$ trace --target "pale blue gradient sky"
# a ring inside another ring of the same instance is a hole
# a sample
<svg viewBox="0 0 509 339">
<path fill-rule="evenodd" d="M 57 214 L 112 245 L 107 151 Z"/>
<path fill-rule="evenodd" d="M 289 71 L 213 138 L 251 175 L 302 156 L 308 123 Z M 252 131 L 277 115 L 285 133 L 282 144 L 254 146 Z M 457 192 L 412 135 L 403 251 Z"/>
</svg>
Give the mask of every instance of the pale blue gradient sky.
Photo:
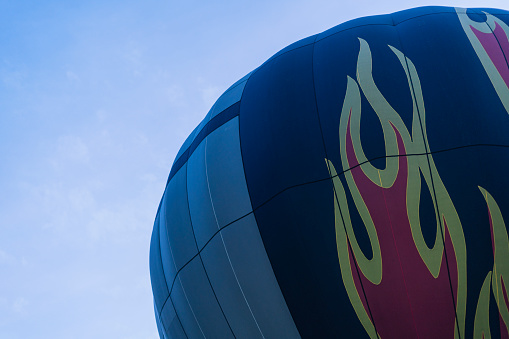
<svg viewBox="0 0 509 339">
<path fill-rule="evenodd" d="M 426 1 L 325 1 L 274 0 L 242 1 L 164 1 L 160 0 L 18 1 L 0 0 L 0 258 L 0 338 L 157 338 L 153 313 L 148 264 L 149 241 L 153 220 L 173 160 L 182 142 L 203 117 L 222 91 L 288 44 L 356 17 L 386 13 L 423 5 L 509 8 L 508 0 L 430 2 Z"/>
</svg>

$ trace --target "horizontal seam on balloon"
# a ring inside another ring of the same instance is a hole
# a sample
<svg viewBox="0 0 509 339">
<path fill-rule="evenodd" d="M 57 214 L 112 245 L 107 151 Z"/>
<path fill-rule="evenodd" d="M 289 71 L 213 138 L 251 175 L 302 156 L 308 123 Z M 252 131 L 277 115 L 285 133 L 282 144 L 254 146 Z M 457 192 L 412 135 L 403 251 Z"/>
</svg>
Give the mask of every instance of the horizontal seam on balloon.
<svg viewBox="0 0 509 339">
<path fill-rule="evenodd" d="M 429 152 L 419 153 L 401 154 L 381 156 L 370 159 L 356 165 L 345 170 L 338 174 L 343 174 L 349 171 L 367 163 L 377 160 L 388 158 L 402 157 L 409 156 L 423 156 L 452 151 L 462 149 L 476 147 L 496 147 L 509 148 L 509 145 L 487 144 L 475 144 L 473 145 L 469 145 L 459 146 L 441 150 Z"/>
<path fill-rule="evenodd" d="M 176 280 L 181 271 L 204 250 L 207 245 L 223 230 L 229 226 L 252 214 L 257 210 L 262 207 L 281 194 L 287 191 L 298 187 L 317 183 L 330 180 L 346 173 L 362 165 L 379 159 L 399 157 L 422 156 L 458 150 L 461 149 L 477 147 L 496 147 L 509 148 L 509 145 L 487 144 L 476 144 L 472 145 L 468 145 L 455 147 L 447 149 L 430 152 L 398 155 L 390 155 L 372 158 L 361 163 L 346 170 L 344 170 L 334 176 L 293 185 L 285 188 L 268 199 L 246 214 L 234 220 L 217 230 L 196 254 L 193 255 L 177 272 L 174 277 L 170 288 L 168 288 L 169 293 L 161 309 L 161 314 L 167 300 L 171 295 Z"/>
<path fill-rule="evenodd" d="M 197 251 L 197 253 L 192 256 L 181 268 L 177 270 L 177 272 L 174 277 L 170 288 L 168 289 L 169 291 L 169 295 L 171 295 L 176 280 L 181 271 L 204 250 L 207 245 L 224 229 L 227 227 L 248 216 L 254 212 L 254 210 L 253 210 L 248 213 L 227 224 L 216 231 L 210 238 L 202 247 L 202 248 Z"/>
<path fill-rule="evenodd" d="M 235 223 L 250 215 L 254 213 L 256 209 L 260 208 L 278 195 L 289 189 L 291 189 L 300 186 L 312 184 L 314 183 L 332 179 L 332 178 L 327 178 L 301 184 L 292 186 L 285 189 L 272 197 L 265 202 L 261 204 L 255 209 L 223 226 L 215 232 L 205 244 L 178 270 L 173 279 L 171 286 L 168 290 L 169 290 L 169 294 L 167 298 L 171 295 L 176 280 L 181 271 L 192 261 L 201 254 L 201 253 L 207 246 L 221 231 Z M 164 303 L 163 306 L 164 309 Z"/>
<path fill-rule="evenodd" d="M 408 21 L 422 17 L 431 15 L 442 14 L 448 14 L 455 15 L 456 17 L 457 13 L 455 12 L 434 12 L 436 13 L 431 13 L 423 14 L 403 20 L 392 26 L 396 26 L 404 22 Z M 392 13 L 395 14 L 397 13 Z"/>
<path fill-rule="evenodd" d="M 442 14 L 455 14 L 457 13 L 449 12 L 437 12 L 433 13 L 429 13 L 420 15 L 406 19 L 401 21 L 396 24 L 382 23 L 370 23 L 362 24 L 342 29 L 342 30 L 332 33 L 317 40 L 315 41 L 318 42 L 325 39 L 326 39 L 335 35 L 341 33 L 354 29 L 359 28 L 370 26 L 388 26 L 395 27 L 404 22 L 418 18 L 431 15 Z M 326 32 L 325 30 L 324 32 L 317 34 L 320 35 Z M 392 15 L 390 14 L 383 14 L 386 15 Z M 349 22 L 348 21 L 344 23 L 345 24 Z"/>
<path fill-rule="evenodd" d="M 473 145 L 467 145 L 450 148 L 436 151 L 420 153 L 389 155 L 377 157 L 372 158 L 340 172 L 336 174 L 336 176 L 319 179 L 293 185 L 287 187 L 275 194 L 259 205 L 250 212 L 238 218 L 222 227 L 215 232 L 212 236 L 195 255 L 178 270 L 176 275 L 205 248 L 210 241 L 223 229 L 253 213 L 258 209 L 279 195 L 290 189 L 302 186 L 330 180 L 367 163 L 377 160 L 389 158 L 399 157 L 422 156 L 458 150 L 467 148 L 480 147 L 496 147 L 509 148 L 509 145 L 487 144 L 475 144 Z M 172 285 L 173 288 L 174 281 Z"/>
<path fill-rule="evenodd" d="M 295 50 L 310 46 L 315 44 L 315 41 L 313 41 L 313 42 L 302 45 L 282 52 L 281 51 L 277 52 L 267 60 L 260 65 L 259 68 L 263 66 L 265 64 L 269 62 L 271 62 L 280 57 L 288 53 L 295 51 Z M 320 33 L 312 35 L 309 37 L 303 39 L 307 39 L 310 38 L 314 36 L 318 36 Z M 285 47 L 281 50 L 283 50 L 288 47 L 292 45 L 290 45 Z"/>
<path fill-rule="evenodd" d="M 416 153 L 396 155 L 389 155 L 372 158 L 336 174 L 336 176 L 319 179 L 314 180 L 289 186 L 283 189 L 269 198 L 265 201 L 252 210 L 253 212 L 287 190 L 306 185 L 326 181 L 338 177 L 343 174 L 367 163 L 377 160 L 381 159 L 398 157 L 423 156 L 430 155 L 438 153 L 446 152 L 461 149 L 475 147 L 496 147 L 509 148 L 509 145 L 485 144 L 476 144 L 474 145 L 470 145 L 454 147 L 449 149 L 440 150 L 427 153 Z"/>
<path fill-rule="evenodd" d="M 334 176 L 294 185 L 285 188 L 271 197 L 248 213 L 223 226 L 214 233 L 201 249 L 178 270 L 174 277 L 170 288 L 168 288 L 168 295 L 161 308 L 160 315 L 162 313 L 167 301 L 170 297 L 177 278 L 181 271 L 204 250 L 207 245 L 223 230 L 227 227 L 248 216 L 271 201 L 281 194 L 287 191 L 298 187 L 317 183 L 333 179 L 366 163 L 379 159 L 406 156 L 421 156 L 452 151 L 468 148 L 477 147 L 496 147 L 509 148 L 509 145 L 485 144 L 476 144 L 474 145 L 467 145 L 426 153 L 398 155 L 392 155 L 373 158 L 339 173 Z"/>
<path fill-rule="evenodd" d="M 284 189 L 262 203 L 254 209 L 248 213 L 227 224 L 216 231 L 204 245 L 179 269 L 177 271 L 171 285 L 169 289 L 169 293 L 167 298 L 169 298 L 173 290 L 174 285 L 176 280 L 183 269 L 200 254 L 215 237 L 223 230 L 227 227 L 248 216 L 281 194 L 288 190 L 298 187 L 317 183 L 330 180 L 348 171 L 346 170 L 334 176 L 294 185 L 288 187 Z M 425 155 L 425 153 L 421 154 L 416 154 L 414 155 Z M 404 156 L 412 156 L 415 154 L 411 155 L 401 155 Z M 368 161 L 361 163 L 363 164 L 370 161 Z M 386 156 L 389 157 L 396 157 L 394 156 Z M 163 305 L 162 310 L 166 302 L 166 301 Z M 358 166 L 349 169 L 350 170 Z"/>
</svg>

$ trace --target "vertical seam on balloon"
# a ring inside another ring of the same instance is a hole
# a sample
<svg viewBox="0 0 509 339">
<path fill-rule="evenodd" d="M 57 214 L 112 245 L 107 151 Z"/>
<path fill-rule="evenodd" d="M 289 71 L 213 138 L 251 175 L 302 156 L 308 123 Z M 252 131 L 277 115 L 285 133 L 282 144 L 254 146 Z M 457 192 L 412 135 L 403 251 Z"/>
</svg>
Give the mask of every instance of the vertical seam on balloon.
<svg viewBox="0 0 509 339">
<path fill-rule="evenodd" d="M 177 319 L 181 329 L 186 338 L 188 338 L 188 336 L 184 329 L 183 325 L 180 318 L 177 313 L 173 303 L 173 301 L 171 301 L 175 311 L 176 316 L 176 320 Z M 165 338 L 168 339 L 168 338 L 172 339 L 174 338 L 170 338 L 168 334 L 168 337 L 165 332 Z M 174 320 L 175 321 L 174 319 L 172 322 L 172 324 Z M 170 326 L 171 328 L 171 323 Z"/>
<path fill-rule="evenodd" d="M 450 274 L 450 270 L 445 242 L 444 227 L 436 195 L 436 191 L 433 178 L 433 173 L 431 169 L 430 159 L 429 161 L 430 154 L 427 143 L 426 137 L 424 133 L 424 128 L 422 122 L 421 112 L 416 98 L 414 85 L 411 73 L 408 64 L 407 57 L 406 53 L 404 53 L 402 41 L 400 36 L 399 31 L 393 21 L 393 27 L 395 28 L 396 34 L 404 56 L 406 70 L 410 81 L 411 93 L 414 102 L 416 107 L 417 113 L 418 118 L 419 116 L 419 125 L 420 127 L 426 154 L 426 158 L 430 175 L 431 184 L 435 201 L 435 206 L 437 211 L 438 217 L 440 223 L 440 227 L 441 237 L 444 245 L 443 250 L 447 269 L 449 285 L 452 299 L 453 303 L 453 307 L 455 315 L 455 321 L 458 332 L 459 339 L 461 339 L 461 330 L 459 326 L 459 321 L 456 308 L 456 300 L 454 297 L 454 292 L 451 278 Z M 390 19 L 393 20 L 392 14 Z"/>
<path fill-rule="evenodd" d="M 486 22 L 487 25 L 490 30 L 495 38 L 500 49 L 503 55 L 506 62 L 507 67 L 509 68 L 509 63 L 507 57 L 503 48 L 502 47 L 498 38 L 495 34 L 494 31 L 488 23 Z M 474 9 L 474 11 L 478 11 L 476 10 Z M 499 19 L 498 17 L 495 18 Z M 500 20 L 502 21 L 501 18 Z M 505 29 L 504 32 L 505 34 Z M 477 14 L 479 14 L 478 12 Z M 482 14 L 484 14 L 483 12 Z"/>
<path fill-rule="evenodd" d="M 159 312 L 159 318 L 161 321 L 161 315 L 163 310 L 170 295 L 170 291 L 167 283 L 164 271 L 164 267 L 162 265 L 162 255 L 160 251 L 161 265 L 161 270 L 162 268 L 164 282 L 168 291 L 168 295 L 165 299 L 161 307 L 161 309 Z M 156 307 L 157 309 L 157 305 L 156 303 Z"/>
<path fill-rule="evenodd" d="M 170 243 L 170 238 L 168 234 L 168 228 L 166 225 L 166 217 L 165 215 L 164 221 L 165 229 L 168 240 L 168 247 L 170 251 L 171 257 L 176 271 L 175 276 L 172 283 L 172 287 L 170 291 L 169 292 L 169 297 L 171 297 L 171 292 L 172 294 L 174 284 L 177 278 L 180 280 L 180 278 L 178 275 L 185 265 L 186 266 L 192 259 L 188 262 L 183 265 L 181 269 L 177 269 L 177 267 L 173 253 L 172 247 Z M 185 170 L 186 178 L 186 188 L 187 186 L 187 162 L 182 166 L 186 166 Z M 186 295 L 186 299 L 193 314 L 194 316 L 194 311 L 192 310 Z M 184 288 L 181 282 L 181 286 L 184 293 L 185 294 Z M 196 320 L 200 329 L 201 331 L 201 328 L 197 320 Z M 175 312 L 177 312 L 177 310 L 174 306 Z M 170 184 L 168 183 L 167 187 Z M 187 196 L 187 191 L 186 194 Z"/>
<path fill-rule="evenodd" d="M 364 297 L 364 299 L 368 308 L 369 315 L 375 331 L 377 338 L 381 338 L 380 337 L 376 328 L 375 322 L 371 311 L 367 297 L 361 277 L 357 261 L 354 255 L 354 260 L 355 268 Z M 339 198 L 338 198 L 336 189 L 333 184 L 333 190 L 335 202 L 337 204 L 340 214 L 345 234 L 347 234 L 346 225 L 342 210 L 341 210 Z M 347 244 L 350 252 L 354 254 L 348 235 L 347 236 Z M 335 178 L 339 179 L 339 175 L 335 175 L 330 177 L 331 182 Z M 330 167 L 327 165 L 328 169 Z M 330 169 L 329 172 L 330 174 Z"/>
<path fill-rule="evenodd" d="M 177 319 L 178 319 L 182 329 L 187 339 L 188 338 L 190 337 L 188 336 L 185 328 L 182 323 L 182 322 L 178 313 L 178 311 L 172 298 L 170 293 L 169 298 L 175 312 Z"/>
<path fill-rule="evenodd" d="M 240 220 L 244 218 L 253 213 L 252 211 L 227 224 L 215 233 L 214 234 L 199 251 L 182 266 L 177 272 L 172 282 L 172 285 L 170 289 L 170 295 L 172 291 L 175 281 L 180 273 L 192 260 L 198 256 L 198 254 L 202 252 L 205 248 L 211 241 L 211 240 L 215 238 L 219 232 L 227 227 L 228 227 Z"/>
<path fill-rule="evenodd" d="M 212 199 L 208 177 L 207 151 L 208 138 L 206 138 L 205 151 L 205 170 L 207 186 L 208 193 L 215 219 L 217 228 L 221 238 L 223 246 L 233 273 L 238 286 L 255 323 L 259 331 L 263 338 L 265 338 L 262 331 L 246 297 L 242 287 L 239 281 L 230 258 L 228 251 L 226 247 L 217 216 L 215 209 L 214 203 Z M 240 125 L 239 127 L 239 136 L 240 134 Z M 214 236 L 218 234 L 216 233 Z M 240 144 L 239 147 L 240 149 Z M 246 186 L 247 188 L 247 183 Z"/>
<path fill-rule="evenodd" d="M 227 318 L 214 290 L 210 281 L 210 279 L 201 257 L 201 251 L 199 251 L 198 243 L 197 242 L 191 215 L 189 203 L 188 192 L 188 165 L 186 168 L 186 182 L 185 180 L 186 185 L 185 189 L 186 197 L 186 201 L 188 212 L 189 219 L 193 236 L 194 241 L 196 246 L 197 254 L 199 260 L 202 266 L 208 282 L 214 296 L 223 316 L 234 338 L 236 337 Z M 205 138 L 205 153 L 204 151 L 205 171 L 206 169 L 206 152 L 207 138 Z M 208 177 L 207 179 L 207 187 L 208 185 Z M 196 255 L 193 257 L 196 258 Z M 207 175 L 207 171 L 205 174 Z M 210 189 L 209 194 L 210 196 Z M 192 261 L 193 259 L 189 260 Z M 183 289 L 183 284 L 182 287 Z"/>
<path fill-rule="evenodd" d="M 215 209 L 210 190 L 210 184 L 208 178 L 207 155 L 208 135 L 205 139 L 204 161 L 205 169 L 205 175 L 207 186 L 207 190 L 212 209 L 216 226 L 220 231 L 220 228 L 215 210 Z"/>
<path fill-rule="evenodd" d="M 240 116 L 240 107 L 245 90 L 250 80 L 254 74 L 258 71 L 260 67 L 257 67 L 256 69 L 252 71 L 248 78 L 247 80 L 246 78 L 246 82 L 245 84 L 238 102 L 239 102 L 239 112 L 238 116 Z M 239 132 L 240 130 L 240 122 L 239 124 Z M 239 134 L 240 136 L 240 131 Z"/>
<path fill-rule="evenodd" d="M 166 279 L 162 262 L 162 256 L 160 244 L 160 238 L 159 236 L 157 240 L 159 247 L 158 249 L 160 261 L 161 267 L 160 265 L 163 274 L 162 277 L 164 280 L 164 284 L 166 285 L 166 289 L 168 292 L 168 294 L 163 303 L 161 307 L 161 311 L 157 310 L 157 304 L 155 301 L 155 294 L 154 297 L 154 302 L 157 312 L 157 316 L 159 321 L 163 326 L 166 332 L 166 330 L 164 324 L 162 321 L 162 317 L 161 315 L 168 299 L 169 299 L 170 295 L 170 291 Z M 156 223 L 159 224 L 159 220 L 156 214 Z M 159 226 L 157 226 L 157 231 L 159 234 Z M 149 270 L 150 272 L 150 268 L 149 266 Z M 154 228 L 153 233 L 155 230 Z M 159 210 L 158 213 L 159 215 Z"/>
<path fill-rule="evenodd" d="M 458 332 L 459 339 L 461 339 L 461 331 L 459 325 L 459 321 L 456 308 L 456 300 L 454 297 L 454 291 L 450 274 L 450 270 L 446 246 L 445 241 L 445 237 L 444 233 L 445 231 L 436 193 L 431 166 L 429 158 L 430 156 L 427 144 L 425 140 L 424 142 L 426 153 L 426 158 L 430 175 L 431 184 L 433 189 L 433 195 L 435 199 L 435 205 L 437 212 L 440 224 L 440 228 L 441 236 L 443 242 L 444 248 L 444 257 L 446 264 L 448 274 L 448 278 L 455 315 L 455 320 Z M 420 111 L 417 102 L 416 104 L 416 108 L 418 112 L 419 122 L 422 134 L 424 139 L 424 132 L 422 124 L 421 112 Z M 412 91 L 412 95 L 415 99 L 415 96 L 413 82 L 409 74 L 411 85 Z M 405 55 L 405 63 L 408 71 L 408 64 Z"/>
<path fill-rule="evenodd" d="M 239 111 L 238 115 L 239 119 L 238 118 L 239 132 L 239 144 L 242 167 L 244 174 L 244 178 L 246 182 L 246 187 L 248 192 L 249 200 L 249 201 L 251 205 L 251 212 L 255 218 L 255 222 L 256 221 L 256 217 L 251 200 L 251 196 L 249 191 L 250 191 L 244 164 L 243 160 L 242 147 L 241 129 L 241 125 L 240 120 L 241 122 L 242 103 L 242 99 L 243 97 L 250 80 L 252 79 L 254 75 L 258 72 L 265 63 L 264 61 L 264 63 L 255 69 L 247 80 L 246 84 L 242 93 L 241 98 L 239 102 Z"/>
<path fill-rule="evenodd" d="M 173 290 L 173 286 L 175 279 L 176 281 L 177 276 L 180 271 L 177 267 L 173 253 L 172 247 L 170 243 L 170 238 L 168 233 L 168 229 L 166 221 L 167 221 L 166 215 L 165 214 L 164 222 L 165 230 L 168 241 L 168 247 L 170 251 L 172 261 L 176 271 L 175 274 L 175 278 L 174 276 L 172 284 L 172 288 Z M 171 294 L 171 291 L 168 292 Z M 186 165 L 186 169 L 187 171 L 187 167 Z"/>
<path fill-rule="evenodd" d="M 184 327 L 179 315 L 178 314 L 177 310 L 173 301 L 170 295 L 170 300 L 174 309 L 177 319 L 183 332 L 187 339 L 189 337 Z"/>
<path fill-rule="evenodd" d="M 244 299 L 259 331 L 263 339 L 265 337 L 255 317 L 243 290 L 233 266 L 225 244 L 222 232 L 219 232 L 228 260 L 237 283 Z"/>
<path fill-rule="evenodd" d="M 395 238 L 391 219 L 390 214 L 388 209 L 383 186 L 381 180 L 380 171 L 378 171 L 380 181 L 380 185 L 382 188 L 382 195 L 384 199 L 384 205 L 386 209 L 387 216 L 389 220 L 389 225 L 390 227 L 394 245 L 398 259 L 399 264 L 403 282 L 405 288 L 405 292 L 412 319 L 412 321 L 416 336 L 419 337 L 415 321 L 415 317 L 412 304 L 410 300 L 409 293 L 407 285 L 404 271 L 402 266 L 401 259 L 399 252 L 398 245 Z M 396 31 L 396 35 L 398 39 L 399 43 L 402 49 L 401 39 L 400 41 L 399 37 L 399 33 L 395 24 L 394 23 L 394 19 L 392 14 L 388 14 L 392 22 L 392 26 L 394 31 Z M 398 148 L 398 152 L 397 157 L 400 158 L 401 156 L 399 153 L 399 145 Z M 404 53 L 405 57 L 406 62 L 406 56 Z M 408 72 L 408 66 L 407 70 Z"/>
<path fill-rule="evenodd" d="M 389 211 L 381 178 L 380 174 L 380 170 L 378 170 L 379 177 L 380 183 L 380 187 L 382 187 L 382 195 L 384 200 L 384 204 L 386 209 L 387 216 L 389 220 L 389 225 L 391 229 L 391 233 L 392 235 L 393 241 L 398 258 L 399 264 L 403 279 L 403 283 L 405 287 L 405 293 L 407 297 L 408 304 L 409 304 L 413 322 L 414 327 L 417 338 L 419 338 L 419 334 L 415 322 L 415 316 L 413 311 L 413 307 L 409 296 L 408 289 L 401 261 L 401 256 L 400 256 L 394 233 L 391 217 Z"/>
<path fill-rule="evenodd" d="M 318 107 L 315 82 L 314 65 L 314 56 L 316 45 L 316 41 L 318 36 L 317 34 L 313 43 L 312 56 L 311 66 L 313 91 L 315 106 L 318 122 L 323 147 L 326 159 L 330 159 L 327 154 L 326 144 L 325 141 Z M 360 281 L 361 287 L 366 304 L 368 309 L 369 315 L 375 331 L 378 339 L 379 337 L 378 332 L 376 328 L 375 322 L 372 314 L 359 271 L 357 260 L 354 257 L 355 268 Z M 337 194 L 334 186 L 332 183 L 332 178 L 330 169 L 328 164 L 326 161 L 327 168 L 331 182 L 335 200 L 337 204 L 346 234 L 346 228 L 343 215 Z M 349 249 L 352 250 L 349 238 L 347 237 L 347 241 Z"/>
<path fill-rule="evenodd" d="M 508 67 L 509 69 L 509 64 L 503 48 L 502 47 L 499 40 L 494 31 L 489 24 L 487 20 L 485 23 L 486 25 L 492 33 L 495 38 L 505 60 Z M 496 274 L 495 255 L 493 251 L 493 263 L 494 261 L 493 269 L 493 273 L 496 278 Z M 485 15 L 487 14 L 483 12 L 479 13 L 479 10 L 475 9 L 472 10 L 478 15 Z M 497 284 L 497 292 L 496 299 L 499 299 L 498 298 L 498 279 L 495 279 L 495 283 Z M 488 193 L 486 191 L 486 197 L 485 199 L 487 203 L 488 199 L 487 201 L 487 195 Z M 490 215 L 490 211 L 488 206 L 488 212 Z M 466 13 L 466 11 L 464 15 L 468 15 Z M 498 300 L 496 300 L 496 301 L 498 305 Z M 497 67 L 494 64 L 495 68 Z M 506 33 L 505 31 L 504 29 L 504 33 Z M 499 19 L 498 17 L 495 18 Z M 499 75 L 502 76 L 502 74 Z M 494 82 L 493 85 L 495 85 Z"/>
<path fill-rule="evenodd" d="M 162 332 L 163 338 L 166 338 L 168 336 L 165 334 L 169 333 L 169 329 L 167 329 L 165 325 L 162 321 L 161 315 L 158 311 L 156 314 L 157 316 L 157 320 L 156 318 L 157 323 L 156 325 L 158 329 L 158 333 L 162 326 Z M 170 325 L 168 326 L 171 326 L 171 322 Z M 160 332 L 159 334 L 161 334 Z"/>
<path fill-rule="evenodd" d="M 161 241 L 160 236 L 158 236 L 157 239 L 158 245 L 158 249 L 160 261 L 160 266 L 163 273 L 163 277 L 166 288 L 168 292 L 168 296 L 165 299 L 161 307 L 161 309 L 160 313 L 162 313 L 162 311 L 171 293 L 170 288 L 168 285 L 164 271 L 164 267 L 162 262 Z M 158 207 L 154 224 L 155 224 L 157 223 L 157 232 L 160 233 L 159 227 L 160 221 L 158 218 L 158 216 L 160 220 L 161 216 L 160 211 L 162 203 L 166 190 L 167 185 L 166 185 Z M 150 248 L 149 250 L 149 266 L 150 266 Z M 154 225 L 153 231 L 153 233 L 156 227 L 155 225 Z M 150 271 L 150 267 L 149 267 L 149 271 Z M 157 309 L 157 305 L 156 303 L 156 307 Z M 160 315 L 159 318 L 161 319 Z"/>
<path fill-rule="evenodd" d="M 158 315 L 159 320 L 158 323 L 162 326 L 163 332 L 163 338 L 167 338 L 168 336 L 171 325 L 171 324 L 173 321 L 172 319 L 168 325 L 168 329 L 162 320 L 162 310 Z M 175 313 L 176 317 L 177 317 L 176 311 Z M 168 298 L 166 299 L 169 299 L 169 295 Z M 175 308 L 174 309 L 175 311 Z M 187 338 L 187 335 L 186 336 Z"/>
<path fill-rule="evenodd" d="M 168 291 L 168 296 L 163 304 L 162 308 L 161 309 L 161 313 L 167 301 L 171 294 L 171 290 L 168 285 L 168 282 L 166 278 L 164 267 L 162 259 L 161 242 L 161 238 L 159 234 L 159 249 L 161 261 L 161 267 L 163 272 L 163 276 L 166 282 L 167 287 Z M 168 231 L 168 227 L 166 227 L 166 215 L 160 215 L 160 218 L 164 218 L 164 225 L 166 234 L 168 241 L 168 247 L 170 250 L 170 252 L 173 264 L 175 268 L 175 270 L 177 270 L 173 255 L 169 241 Z M 163 203 L 163 201 L 165 197 L 168 184 L 167 184 L 165 188 L 165 191 L 161 200 L 161 206 Z M 173 288 L 173 283 L 176 277 L 177 272 L 174 277 L 172 282 L 172 286 Z M 161 220 L 158 227 L 160 230 L 160 226 Z"/>
<path fill-rule="evenodd" d="M 176 317 L 180 324 L 186 338 L 188 338 L 188 336 L 181 321 L 174 303 L 171 297 L 171 293 L 168 297 L 168 298 L 170 301 L 175 312 Z M 164 326 L 164 323 L 162 321 L 161 322 Z M 170 325 L 168 326 L 171 326 L 171 322 Z M 170 333 L 168 332 L 167 332 L 168 334 Z M 162 312 L 161 313 L 162 315 Z"/>
<path fill-rule="evenodd" d="M 165 338 L 167 337 L 167 333 L 169 333 L 169 328 L 167 329 L 165 325 L 161 320 L 161 317 L 159 313 L 158 315 L 158 322 L 159 324 L 162 328 L 162 332 L 163 338 Z M 170 325 L 168 326 L 171 326 L 171 322 Z M 157 323 L 156 325 L 158 325 Z"/>
<path fill-rule="evenodd" d="M 187 294 L 186 292 L 180 276 L 177 277 L 180 283 L 182 290 L 183 293 L 188 305 L 191 312 L 204 338 L 206 338 L 206 337 L 196 316 L 187 296 Z"/>
<path fill-rule="evenodd" d="M 286 303 L 286 300 L 282 292 L 281 287 L 277 278 L 271 261 L 267 252 L 263 238 L 260 232 L 256 215 L 255 210 L 265 204 L 265 202 L 254 208 L 251 199 L 247 177 L 244 163 L 243 158 L 243 153 L 241 133 L 241 125 L 242 99 L 247 86 L 249 82 L 252 78 L 256 71 L 257 73 L 263 65 L 271 59 L 269 59 L 264 63 L 256 69 L 253 72 L 247 81 L 242 94 L 239 106 L 238 122 L 239 140 L 240 155 L 242 164 L 242 169 L 244 173 L 244 179 L 246 183 L 246 188 L 248 192 L 249 202 L 251 206 L 251 212 L 238 219 L 244 218 L 250 214 L 253 214 L 253 216 L 258 233 L 259 236 L 262 243 L 264 253 L 266 256 L 268 261 L 274 278 L 277 284 L 277 286 L 282 297 L 285 302 L 288 313 L 293 321 L 293 325 L 296 329 L 299 334 L 300 334 L 294 320 L 292 315 Z M 227 226 L 226 224 L 221 230 Z"/>
</svg>

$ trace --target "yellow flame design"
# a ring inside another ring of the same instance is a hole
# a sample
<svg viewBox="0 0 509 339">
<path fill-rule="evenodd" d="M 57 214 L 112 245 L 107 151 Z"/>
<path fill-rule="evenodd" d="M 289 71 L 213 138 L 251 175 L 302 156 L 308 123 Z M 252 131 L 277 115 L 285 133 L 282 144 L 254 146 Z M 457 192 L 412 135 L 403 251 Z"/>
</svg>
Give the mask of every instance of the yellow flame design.
<svg viewBox="0 0 509 339">
<path fill-rule="evenodd" d="M 505 324 L 507 330 L 509 327 L 509 306 L 506 302 L 501 282 L 502 278 L 505 283 L 509 282 L 509 240 L 504 220 L 502 214 L 498 205 L 492 196 L 483 188 L 479 186 L 481 192 L 486 201 L 490 217 L 490 223 L 493 241 L 494 261 L 493 270 L 488 272 L 480 292 L 475 318 L 474 327 L 474 338 L 481 338 L 483 334 L 486 339 L 491 338 L 489 322 L 489 312 L 490 292 L 492 291 L 496 301 L 500 316 Z"/>
<path fill-rule="evenodd" d="M 458 279 L 456 309 L 460 331 L 455 330 L 455 337 L 464 337 L 466 306 L 466 249 L 462 227 L 457 213 L 444 185 L 441 180 L 429 150 L 426 128 L 424 101 L 418 73 L 412 61 L 396 48 L 388 46 L 398 59 L 405 72 L 413 104 L 413 117 L 411 134 L 407 129 L 401 117 L 387 101 L 375 83 L 372 73 L 372 57 L 369 45 L 365 40 L 359 38 L 360 48 L 357 63 L 357 81 L 348 76 L 346 94 L 341 114 L 339 131 L 342 165 L 345 170 L 349 169 L 346 151 L 346 143 L 348 122 L 350 118 L 350 131 L 354 151 L 363 172 L 371 181 L 381 187 L 387 188 L 393 185 L 399 170 L 397 137 L 394 128 L 399 132 L 403 141 L 407 154 L 426 154 L 426 156 L 408 156 L 407 211 L 413 238 L 416 248 L 431 274 L 436 278 L 440 271 L 444 247 L 441 235 L 446 233 L 441 221 L 446 220 L 456 257 Z M 351 302 L 360 321 L 371 338 L 377 338 L 377 333 L 364 307 L 354 282 L 348 249 L 349 243 L 361 273 L 373 284 L 379 284 L 382 278 L 382 260 L 376 228 L 350 171 L 345 171 L 345 178 L 356 208 L 361 217 L 372 247 L 373 258 L 369 259 L 362 253 L 352 228 L 345 190 L 331 161 L 326 160 L 337 196 L 335 202 L 336 242 L 343 281 Z M 372 165 L 364 154 L 360 137 L 361 105 L 361 90 L 377 115 L 383 130 L 386 154 L 386 168 L 381 170 Z M 426 245 L 421 229 L 419 214 L 421 183 L 421 173 L 432 196 L 436 214 L 437 234 L 434 245 L 431 249 Z"/>
</svg>

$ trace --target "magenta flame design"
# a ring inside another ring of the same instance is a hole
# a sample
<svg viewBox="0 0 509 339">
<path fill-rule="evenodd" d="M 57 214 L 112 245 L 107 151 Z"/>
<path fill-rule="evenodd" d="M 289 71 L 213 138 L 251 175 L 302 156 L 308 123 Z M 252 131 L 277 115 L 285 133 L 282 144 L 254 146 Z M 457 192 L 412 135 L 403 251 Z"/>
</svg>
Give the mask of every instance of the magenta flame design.
<svg viewBox="0 0 509 339">
<path fill-rule="evenodd" d="M 382 262 L 382 279 L 379 285 L 372 284 L 361 272 L 357 273 L 355 268 L 356 264 L 354 254 L 349 250 L 350 262 L 354 281 L 366 312 L 372 316 L 372 320 L 381 338 L 454 338 L 455 326 L 455 311 L 444 253 L 439 274 L 435 280 L 420 256 L 413 239 L 407 212 L 406 193 L 408 174 L 407 158 L 405 154 L 405 145 L 398 130 L 391 124 L 397 136 L 398 150 L 403 156 L 399 156 L 399 171 L 393 186 L 384 189 L 371 181 L 363 172 L 354 151 L 350 133 L 350 117 L 347 129 L 346 146 L 347 158 L 356 185 L 367 207 L 375 226 L 380 246 Z M 445 249 L 447 253 L 455 301 L 457 293 L 458 276 L 455 253 L 444 217 Z M 365 297 L 361 297 L 364 289 Z M 369 311 L 365 300 L 369 303 Z"/>
<path fill-rule="evenodd" d="M 505 31 L 499 24 L 495 22 L 495 30 L 491 33 L 484 33 L 471 26 L 470 27 L 480 42 L 499 73 L 502 77 L 506 85 L 509 87 L 509 70 L 507 58 L 509 55 L 509 41 Z"/>
</svg>

